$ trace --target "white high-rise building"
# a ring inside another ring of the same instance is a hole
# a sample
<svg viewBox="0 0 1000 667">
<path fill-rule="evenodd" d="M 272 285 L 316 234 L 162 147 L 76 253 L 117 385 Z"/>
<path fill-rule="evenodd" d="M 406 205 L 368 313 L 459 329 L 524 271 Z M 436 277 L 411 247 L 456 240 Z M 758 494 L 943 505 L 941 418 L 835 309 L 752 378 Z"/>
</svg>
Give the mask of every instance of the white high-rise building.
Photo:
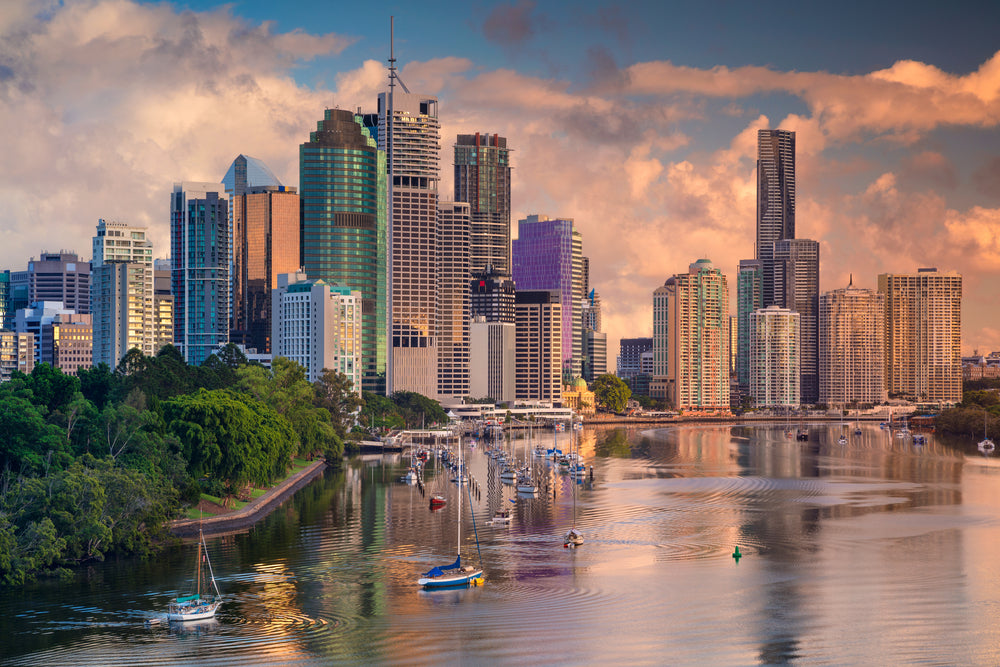
<svg viewBox="0 0 1000 667">
<path fill-rule="evenodd" d="M 499 402 L 512 402 L 516 397 L 515 373 L 516 345 L 516 325 L 512 322 L 487 321 L 484 316 L 479 315 L 474 317 L 470 325 L 470 386 L 469 395 L 475 398 L 489 397 Z"/>
<path fill-rule="evenodd" d="M 916 274 L 881 274 L 878 278 L 878 291 L 885 295 L 886 387 L 889 394 L 913 400 L 940 403 L 953 403 L 962 401 L 961 340 L 961 312 L 962 276 L 953 271 L 941 272 L 934 268 L 919 268 Z"/>
<path fill-rule="evenodd" d="M 356 392 L 361 392 L 361 305 L 362 299 L 359 291 L 331 285 L 321 280 L 309 280 L 303 271 L 277 275 L 277 286 L 272 292 L 272 358 L 285 357 L 298 363 L 305 368 L 310 382 L 315 382 L 325 369 L 340 371 L 350 379 Z"/>
<path fill-rule="evenodd" d="M 93 315 L 93 364 L 106 363 L 113 371 L 127 351 L 134 348 L 149 356 L 155 354 L 154 268 L 152 243 L 146 238 L 147 228 L 100 219 L 93 239 L 91 311 Z"/>
<path fill-rule="evenodd" d="M 801 357 L 800 334 L 800 315 L 793 311 L 776 305 L 751 311 L 749 318 L 749 349 L 750 393 L 756 408 L 775 409 L 797 409 L 800 404 L 800 365 Z"/>
<path fill-rule="evenodd" d="M 834 290 L 821 295 L 819 303 L 819 401 L 830 406 L 841 406 L 853 403 L 876 405 L 885 402 L 887 398 L 884 370 L 885 366 L 885 295 L 868 289 L 857 288 L 850 285 L 846 288 Z"/>
</svg>

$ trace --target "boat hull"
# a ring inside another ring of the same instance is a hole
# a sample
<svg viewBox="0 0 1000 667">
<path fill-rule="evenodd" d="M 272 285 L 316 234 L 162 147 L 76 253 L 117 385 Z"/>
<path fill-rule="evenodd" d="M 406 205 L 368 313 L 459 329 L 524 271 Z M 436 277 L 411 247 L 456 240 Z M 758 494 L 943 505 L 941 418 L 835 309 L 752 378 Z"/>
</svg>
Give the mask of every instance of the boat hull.
<svg viewBox="0 0 1000 667">
<path fill-rule="evenodd" d="M 201 620 L 213 618 L 221 605 L 221 601 L 218 601 L 195 606 L 193 605 L 188 608 L 177 611 L 168 611 L 167 620 L 173 622 L 179 622 Z"/>
<path fill-rule="evenodd" d="M 418 579 L 418 584 L 426 589 L 464 587 L 481 584 L 483 573 L 482 569 L 474 569 L 468 572 L 447 573 L 441 576 L 435 577 L 425 577 Z"/>
</svg>

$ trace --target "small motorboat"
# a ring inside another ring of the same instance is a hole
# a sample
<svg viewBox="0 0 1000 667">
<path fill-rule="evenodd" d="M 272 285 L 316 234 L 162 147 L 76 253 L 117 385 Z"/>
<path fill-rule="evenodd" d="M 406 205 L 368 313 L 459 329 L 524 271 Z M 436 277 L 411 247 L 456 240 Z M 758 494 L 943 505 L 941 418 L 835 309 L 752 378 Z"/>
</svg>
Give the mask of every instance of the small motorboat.
<svg viewBox="0 0 1000 667">
<path fill-rule="evenodd" d="M 995 444 L 989 438 L 985 438 L 978 443 L 979 450 L 985 453 L 992 453 L 995 449 Z"/>
<path fill-rule="evenodd" d="M 838 438 L 838 444 L 843 445 L 849 444 L 847 439 L 846 436 L 842 435 Z"/>
<path fill-rule="evenodd" d="M 445 505 L 447 501 L 443 496 L 439 495 L 435 495 L 430 498 L 429 505 L 431 510 L 439 509 Z"/>
<path fill-rule="evenodd" d="M 574 528 L 570 529 L 564 537 L 564 547 L 573 547 L 582 545 L 584 542 L 584 538 L 581 532 Z"/>
<path fill-rule="evenodd" d="M 512 519 L 509 510 L 497 511 L 492 518 L 486 522 L 487 525 L 497 527 L 509 527 Z"/>
</svg>

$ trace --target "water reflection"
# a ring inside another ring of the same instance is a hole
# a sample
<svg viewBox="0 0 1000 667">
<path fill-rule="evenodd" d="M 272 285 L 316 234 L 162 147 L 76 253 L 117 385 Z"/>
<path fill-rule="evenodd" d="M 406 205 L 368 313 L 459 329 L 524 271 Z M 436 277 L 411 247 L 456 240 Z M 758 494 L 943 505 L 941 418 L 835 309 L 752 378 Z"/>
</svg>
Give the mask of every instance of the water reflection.
<svg viewBox="0 0 1000 667">
<path fill-rule="evenodd" d="M 122 561 L 94 565 L 68 583 L 47 582 L 0 594 L 1 657 L 9 664 L 281 664 L 481 662 L 739 664 L 912 662 L 993 663 L 1000 661 L 996 630 L 990 621 L 1000 587 L 992 570 L 1000 520 L 994 498 L 1000 463 L 933 436 L 922 447 L 871 426 L 839 445 L 840 425 L 809 425 L 810 441 L 787 439 L 781 425 L 585 430 L 576 443 L 595 476 L 576 483 L 550 461 L 532 457 L 528 433 L 508 437 L 507 447 L 533 467 L 540 493 L 520 498 L 478 446 L 467 458 L 475 482 L 463 492 L 465 556 L 474 554 L 477 531 L 487 583 L 481 588 L 426 592 L 414 585 L 419 573 L 454 556 L 458 489 L 438 460 L 429 463 L 423 488 L 397 482 L 409 461 L 399 458 L 358 458 L 299 492 L 293 500 L 248 532 L 209 539 L 209 548 L 226 601 L 216 620 L 205 626 L 145 627 L 190 576 L 191 545 L 179 546 L 152 562 Z M 574 522 L 573 489 L 577 494 L 575 522 L 588 539 L 580 549 L 563 549 L 562 536 Z M 535 433 L 533 440 L 569 451 L 573 433 Z M 504 508 L 512 510 L 510 526 L 488 526 L 485 521 Z M 428 499 L 438 493 L 449 500 L 439 511 L 431 511 Z M 730 556 L 737 545 L 745 556 L 738 563 Z"/>
</svg>

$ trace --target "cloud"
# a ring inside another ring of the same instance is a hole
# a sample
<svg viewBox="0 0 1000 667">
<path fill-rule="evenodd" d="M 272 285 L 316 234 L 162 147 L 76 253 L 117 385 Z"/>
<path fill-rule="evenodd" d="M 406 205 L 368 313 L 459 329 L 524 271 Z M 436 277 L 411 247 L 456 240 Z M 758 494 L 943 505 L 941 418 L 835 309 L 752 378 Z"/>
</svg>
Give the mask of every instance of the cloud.
<svg viewBox="0 0 1000 667">
<path fill-rule="evenodd" d="M 908 60 L 866 75 L 849 76 L 818 72 L 783 72 L 761 67 L 699 69 L 652 61 L 620 68 L 608 51 L 595 46 L 588 55 L 591 78 L 585 85 L 557 77 L 528 76 L 512 69 L 482 69 L 470 58 L 456 56 L 406 64 L 400 72 L 410 90 L 440 97 L 442 197 L 451 197 L 452 144 L 458 133 L 491 132 L 507 137 L 513 150 L 513 220 L 533 212 L 574 218 L 584 237 L 584 251 L 591 259 L 592 286 L 602 295 L 612 367 L 619 338 L 650 334 L 652 290 L 696 259 L 707 256 L 734 280 L 738 260 L 753 256 L 756 130 L 774 126 L 797 132 L 797 233 L 822 242 L 822 288 L 841 287 L 854 272 L 856 284 L 874 285 L 876 273 L 931 265 L 967 273 L 967 343 L 989 340 L 1000 269 L 1000 210 L 982 201 L 951 201 L 965 185 L 948 150 L 925 138 L 941 127 L 991 128 L 997 125 L 1000 55 L 962 76 Z M 335 91 L 309 89 L 291 78 L 296 63 L 348 49 L 354 37 L 277 31 L 272 24 L 250 24 L 225 9 L 209 12 L 178 11 L 173 5 L 93 0 L 41 4 L 10 1 L 0 13 L 0 135 L 6 158 L 0 166 L 0 256 L 7 268 L 20 269 L 52 240 L 87 257 L 98 217 L 116 218 L 150 226 L 157 256 L 167 255 L 168 193 L 174 180 L 218 180 L 239 152 L 263 159 L 287 185 L 298 184 L 298 149 L 328 106 L 371 111 L 387 80 L 385 65 L 370 59 L 334 76 Z M 530 2 L 496 8 L 486 21 L 495 38 L 514 44 L 529 42 L 544 20 Z M 801 99 L 803 105 L 772 118 L 743 110 L 761 108 L 760 97 L 774 94 Z M 972 183 L 990 198 L 1000 189 L 1000 160 L 988 160 L 975 173 Z"/>
<path fill-rule="evenodd" d="M 521 0 L 515 5 L 500 4 L 496 6 L 487 17 L 483 24 L 482 30 L 485 37 L 492 42 L 508 47 L 513 47 L 521 45 L 533 38 L 536 32 L 535 21 L 532 16 L 535 8 L 535 3 L 529 0 Z"/>
</svg>

